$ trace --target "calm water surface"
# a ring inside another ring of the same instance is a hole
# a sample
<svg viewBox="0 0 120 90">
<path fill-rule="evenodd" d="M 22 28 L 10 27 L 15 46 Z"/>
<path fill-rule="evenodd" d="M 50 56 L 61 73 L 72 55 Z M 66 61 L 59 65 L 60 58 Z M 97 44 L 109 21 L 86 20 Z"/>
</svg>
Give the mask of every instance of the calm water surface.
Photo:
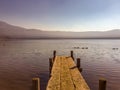
<svg viewBox="0 0 120 90">
<path fill-rule="evenodd" d="M 98 90 L 98 81 L 100 77 L 106 78 L 107 82 L 107 90 L 120 90 L 120 40 L 103 40 L 97 39 L 91 40 L 83 39 L 85 40 L 79 39 L 72 39 L 70 40 L 17 40 L 1 41 L 0 44 L 0 90 L 31 90 L 32 82 L 32 78 L 35 77 L 40 77 L 41 81 L 41 90 L 45 90 L 45 87 L 47 83 L 49 76 L 49 64 L 48 59 L 53 56 L 52 55 L 53 50 L 57 50 L 57 55 L 70 55 L 70 51 L 73 50 L 74 52 L 74 56 L 75 58 L 80 57 L 82 61 L 82 66 L 83 70 L 82 74 L 86 80 L 91 89 L 92 90 Z M 80 49 L 83 47 L 88 47 L 88 49 Z M 74 47 L 80 47 L 79 49 L 75 49 Z M 119 48 L 115 50 L 111 48 Z"/>
</svg>

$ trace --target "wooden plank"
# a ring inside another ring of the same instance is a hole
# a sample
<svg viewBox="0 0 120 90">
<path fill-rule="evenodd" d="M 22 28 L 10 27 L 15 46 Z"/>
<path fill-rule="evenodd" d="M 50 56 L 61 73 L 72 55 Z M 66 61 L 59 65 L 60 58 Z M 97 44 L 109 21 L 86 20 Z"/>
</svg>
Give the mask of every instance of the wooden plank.
<svg viewBox="0 0 120 90">
<path fill-rule="evenodd" d="M 60 85 L 61 89 L 62 90 L 74 90 L 74 86 L 72 80 L 72 79 L 69 68 L 68 67 L 68 63 L 66 57 L 61 57 L 61 69 L 60 73 L 61 81 L 60 80 L 61 84 L 61 87 Z"/>
<path fill-rule="evenodd" d="M 90 89 L 82 76 L 77 67 L 75 63 L 72 59 L 71 57 L 70 57 L 65 58 L 69 61 L 68 65 L 69 63 L 69 68 L 72 76 L 73 82 L 75 86 L 76 89 L 74 90 L 90 90 Z"/>
<path fill-rule="evenodd" d="M 48 84 L 46 90 L 90 90 L 87 84 L 79 71 L 75 63 L 72 58 L 73 57 L 58 56 L 56 56 L 55 59 L 52 69 L 51 73 L 51 77 L 48 82 Z"/>
<path fill-rule="evenodd" d="M 49 81 L 48 80 L 48 84 L 46 90 L 60 90 L 60 58 L 56 56 L 55 59 L 52 69 L 51 73 L 51 77 Z"/>
</svg>

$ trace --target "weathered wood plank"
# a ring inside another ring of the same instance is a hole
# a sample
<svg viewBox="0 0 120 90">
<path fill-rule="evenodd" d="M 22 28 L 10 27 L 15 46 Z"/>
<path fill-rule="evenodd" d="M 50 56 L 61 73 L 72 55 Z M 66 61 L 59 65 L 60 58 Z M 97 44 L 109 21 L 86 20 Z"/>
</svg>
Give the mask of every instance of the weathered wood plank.
<svg viewBox="0 0 120 90">
<path fill-rule="evenodd" d="M 74 90 L 90 90 L 90 89 L 82 76 L 77 67 L 75 63 L 72 59 L 71 57 L 67 57 L 69 58 L 65 58 L 69 61 L 68 65 L 69 63 L 69 68 L 72 76 L 73 82 L 75 86 L 76 89 Z"/>
<path fill-rule="evenodd" d="M 52 69 L 51 74 L 51 76 L 48 83 L 46 90 L 90 90 L 87 84 L 79 71 L 75 63 L 72 58 L 73 57 L 58 56 L 56 56 L 55 59 Z"/>
<path fill-rule="evenodd" d="M 60 90 L 60 57 L 57 57 L 56 55 L 55 59 L 52 69 L 51 73 L 51 77 L 49 81 L 48 82 L 47 88 L 45 89 L 50 90 Z"/>
<path fill-rule="evenodd" d="M 61 84 L 61 87 L 60 85 L 61 89 L 62 90 L 74 90 L 74 86 L 72 80 L 72 79 L 69 68 L 68 67 L 68 62 L 66 58 L 67 57 L 61 57 L 61 69 L 60 74 L 61 82 L 60 80 Z"/>
</svg>

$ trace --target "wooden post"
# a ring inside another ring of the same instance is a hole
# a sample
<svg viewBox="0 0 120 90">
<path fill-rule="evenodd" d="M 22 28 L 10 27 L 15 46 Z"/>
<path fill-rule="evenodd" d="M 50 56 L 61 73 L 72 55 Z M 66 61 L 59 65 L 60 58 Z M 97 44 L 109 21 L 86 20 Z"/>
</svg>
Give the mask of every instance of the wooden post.
<svg viewBox="0 0 120 90">
<path fill-rule="evenodd" d="M 53 63 L 53 59 L 51 58 L 49 58 L 49 67 L 52 67 Z"/>
<path fill-rule="evenodd" d="M 80 58 L 77 58 L 77 68 L 78 68 L 81 73 L 83 69 L 81 67 L 81 62 Z"/>
<path fill-rule="evenodd" d="M 81 67 L 81 63 L 80 58 L 77 58 L 77 67 L 80 68 Z"/>
<path fill-rule="evenodd" d="M 99 90 L 106 90 L 106 85 L 107 81 L 103 78 L 102 77 L 99 81 Z"/>
<path fill-rule="evenodd" d="M 53 59 L 51 58 L 49 58 L 49 76 L 51 76 L 51 72 L 53 64 Z"/>
<path fill-rule="evenodd" d="M 71 51 L 71 56 L 73 59 L 74 61 L 73 52 L 74 51 Z"/>
<path fill-rule="evenodd" d="M 32 90 L 40 90 L 40 79 L 38 78 L 33 78 L 32 81 Z"/>
<path fill-rule="evenodd" d="M 54 50 L 53 53 L 53 61 L 55 59 L 56 55 L 56 50 Z"/>
</svg>

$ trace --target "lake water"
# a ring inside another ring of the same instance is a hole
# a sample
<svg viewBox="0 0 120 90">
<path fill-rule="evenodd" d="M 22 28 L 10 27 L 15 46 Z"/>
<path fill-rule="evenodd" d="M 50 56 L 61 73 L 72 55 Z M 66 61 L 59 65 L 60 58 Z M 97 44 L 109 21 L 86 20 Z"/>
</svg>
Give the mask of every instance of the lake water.
<svg viewBox="0 0 120 90">
<path fill-rule="evenodd" d="M 74 52 L 74 57 L 76 58 L 80 57 L 81 59 L 81 65 L 83 69 L 82 75 L 83 75 L 91 90 L 98 90 L 98 86 L 99 78 L 105 78 L 107 81 L 107 90 L 120 90 L 120 39 L 116 40 L 98 39 L 71 39 L 67 40 L 63 39 L 64 40 L 13 40 L 1 41 L 0 44 L 0 90 L 31 90 L 32 82 L 32 78 L 35 77 L 40 77 L 41 81 L 41 90 L 45 90 L 45 87 L 49 78 L 49 58 L 52 57 L 53 50 L 57 50 L 57 55 L 70 55 L 70 51 L 73 50 Z M 82 49 L 82 47 L 88 47 L 88 49 Z M 80 48 L 75 48 L 73 47 L 78 47 Z M 118 48 L 114 50 L 113 48 Z"/>
</svg>

